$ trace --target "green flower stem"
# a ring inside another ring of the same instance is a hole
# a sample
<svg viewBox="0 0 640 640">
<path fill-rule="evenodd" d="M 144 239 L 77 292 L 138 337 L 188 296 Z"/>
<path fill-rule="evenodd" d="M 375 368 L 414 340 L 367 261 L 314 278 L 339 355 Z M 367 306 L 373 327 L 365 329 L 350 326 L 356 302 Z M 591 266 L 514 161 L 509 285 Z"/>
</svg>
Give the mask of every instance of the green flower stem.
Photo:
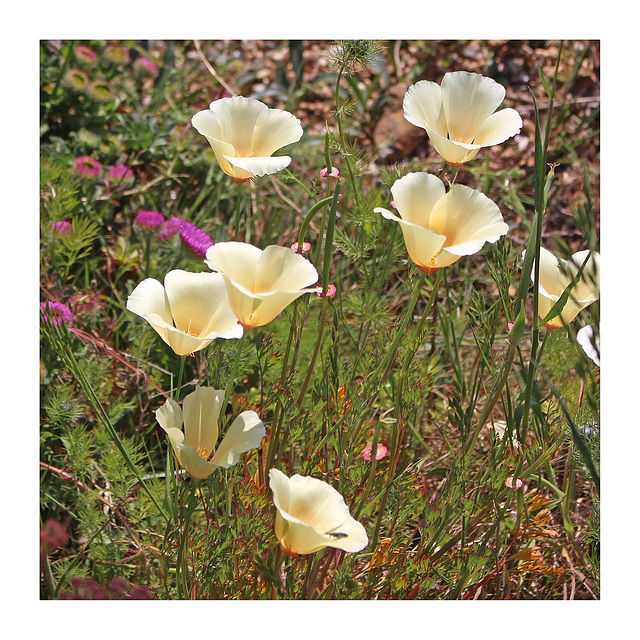
<svg viewBox="0 0 640 640">
<path fill-rule="evenodd" d="M 145 242 L 145 261 L 144 274 L 145 278 L 150 277 L 150 269 L 151 247 L 151 234 L 147 232 Z"/>
<path fill-rule="evenodd" d="M 243 183 L 236 183 L 236 200 L 235 223 L 234 240 L 238 242 L 240 241 L 240 223 L 241 215 L 243 207 Z"/>
<path fill-rule="evenodd" d="M 346 68 L 344 64 L 340 68 L 336 82 L 335 91 L 335 112 L 339 135 L 340 143 L 343 150 L 345 149 L 345 142 L 342 124 L 339 95 L 339 91 L 343 75 Z M 359 195 L 352 166 L 350 161 L 346 154 L 343 154 L 343 157 L 354 193 L 354 197 L 356 202 L 356 208 L 360 204 L 359 199 Z"/>
<path fill-rule="evenodd" d="M 275 408 L 271 432 L 268 445 L 267 456 L 265 461 L 264 472 L 265 483 L 269 471 L 273 465 L 274 460 L 277 447 L 282 419 L 282 407 L 281 403 L 277 403 Z M 281 370 L 281 374 L 278 388 L 282 389 L 287 376 L 289 356 L 294 337 L 297 317 L 297 305 L 294 305 L 290 324 L 290 328 Z"/>
<path fill-rule="evenodd" d="M 394 339 L 378 366 L 371 376 L 371 379 L 375 379 L 381 376 L 380 383 L 384 382 L 392 366 L 392 361 L 396 354 L 400 342 L 403 338 L 406 328 L 411 318 L 419 296 L 426 279 L 426 273 L 421 271 L 419 276 L 416 278 L 413 293 L 408 305 L 406 313 L 400 326 L 397 331 Z"/>
<path fill-rule="evenodd" d="M 175 402 L 179 402 L 179 398 L 181 393 L 181 389 L 184 371 L 185 366 L 186 356 L 181 356 L 179 371 L 177 381 L 176 387 L 173 391 L 173 399 Z"/>
<path fill-rule="evenodd" d="M 243 344 L 246 336 L 247 330 L 245 329 L 242 336 L 238 340 L 236 350 L 236 356 L 233 368 L 225 389 L 225 393 L 222 405 L 223 411 L 226 406 L 226 403 L 231 401 L 235 380 L 238 370 L 242 352 Z"/>
<path fill-rule="evenodd" d="M 190 543 L 189 528 L 192 515 L 196 507 L 198 501 L 196 490 L 200 482 L 189 481 L 189 494 L 186 501 L 186 507 L 183 513 L 182 505 L 180 508 L 180 519 L 182 523 L 180 543 L 176 560 L 176 581 L 179 595 L 181 599 L 189 599 L 189 595 L 188 579 L 189 575 L 188 560 L 188 548 Z"/>
</svg>

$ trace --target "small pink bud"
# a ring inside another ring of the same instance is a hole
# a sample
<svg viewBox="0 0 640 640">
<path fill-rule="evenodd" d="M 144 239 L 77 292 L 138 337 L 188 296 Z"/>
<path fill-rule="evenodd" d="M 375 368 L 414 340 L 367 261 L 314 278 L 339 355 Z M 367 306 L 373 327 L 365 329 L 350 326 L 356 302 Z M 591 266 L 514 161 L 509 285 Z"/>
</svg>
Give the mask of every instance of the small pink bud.
<svg viewBox="0 0 640 640">
<path fill-rule="evenodd" d="M 376 451 L 375 460 L 378 461 L 385 457 L 388 451 L 386 446 L 379 442 L 378 442 L 376 446 Z M 368 461 L 372 461 L 372 444 L 370 441 L 365 447 L 362 454 L 363 458 Z"/>
<path fill-rule="evenodd" d="M 337 290 L 335 285 L 331 284 L 330 283 L 327 287 L 327 291 L 325 293 L 321 290 L 316 293 L 320 297 L 332 297 L 335 295 L 336 291 Z"/>
<path fill-rule="evenodd" d="M 514 478 L 512 477 L 508 477 L 505 482 L 505 485 L 509 488 L 514 488 Z M 523 485 L 523 483 L 520 479 L 516 479 L 515 482 L 515 487 L 516 489 L 520 489 Z"/>
<path fill-rule="evenodd" d="M 299 247 L 299 243 L 297 241 L 291 245 L 291 249 L 295 252 L 298 253 L 303 254 L 309 251 L 311 247 L 310 243 L 308 242 L 303 242 L 301 250 Z"/>
<path fill-rule="evenodd" d="M 334 178 L 338 178 L 340 174 L 339 170 L 334 166 L 331 171 L 332 172 L 328 172 L 327 167 L 322 168 L 320 171 L 320 176 L 323 178 L 329 177 Z"/>
</svg>

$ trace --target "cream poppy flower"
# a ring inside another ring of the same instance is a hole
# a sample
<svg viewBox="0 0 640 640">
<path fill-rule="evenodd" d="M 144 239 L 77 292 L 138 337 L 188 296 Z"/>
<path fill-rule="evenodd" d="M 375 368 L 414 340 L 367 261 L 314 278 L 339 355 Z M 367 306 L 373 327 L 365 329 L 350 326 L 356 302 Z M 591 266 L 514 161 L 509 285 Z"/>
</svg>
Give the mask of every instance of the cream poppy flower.
<svg viewBox="0 0 640 640">
<path fill-rule="evenodd" d="M 428 273 L 456 262 L 460 257 L 478 252 L 486 242 L 495 242 L 509 230 L 496 204 L 481 192 L 462 185 L 454 185 L 446 194 L 443 182 L 435 176 L 421 172 L 408 174 L 396 181 L 390 190 L 399 216 L 384 208 L 377 208 L 373 210 L 387 219 L 395 221 L 401 225 L 406 247 L 410 257 L 419 269 Z"/>
<path fill-rule="evenodd" d="M 296 474 L 290 478 L 276 468 L 269 471 L 269 483 L 274 495 L 274 503 L 277 509 L 275 527 L 275 532 L 283 553 L 294 557 L 300 554 L 310 554 L 326 547 L 334 547 L 350 552 L 356 552 L 365 548 L 368 543 L 368 538 L 364 527 L 351 516 L 343 497 L 330 485 L 317 479 Z"/>
<path fill-rule="evenodd" d="M 600 365 L 600 345 L 599 334 L 595 337 L 592 325 L 586 325 L 579 330 L 576 335 L 576 340 L 582 347 L 587 356 L 599 367 Z"/>
<path fill-rule="evenodd" d="M 164 279 L 164 285 L 152 278 L 148 278 L 139 283 L 128 298 L 126 308 L 146 320 L 177 355 L 186 355 L 204 348 L 216 338 L 241 338 L 243 331 L 229 305 L 224 280 L 221 275 L 208 272 L 194 273 L 178 270 L 174 270 L 167 273 Z"/>
<path fill-rule="evenodd" d="M 554 305 L 560 298 L 570 284 L 589 253 L 588 249 L 573 254 L 569 260 L 563 260 L 559 259 L 546 249 L 541 246 L 538 291 L 538 313 L 540 318 L 544 319 Z M 544 323 L 547 328 L 558 328 L 570 323 L 580 311 L 599 299 L 599 254 L 594 251 L 585 266 L 581 276 L 571 291 L 561 314 Z M 532 269 L 531 279 L 534 280 L 534 270 Z M 527 254 L 525 250 L 523 257 Z"/>
<path fill-rule="evenodd" d="M 318 281 L 318 274 L 315 268 L 307 259 L 285 247 L 273 245 L 267 247 L 264 251 L 250 244 L 239 242 L 220 242 L 209 248 L 206 254 L 205 262 L 211 269 L 220 273 L 226 285 L 229 303 L 235 316 L 243 327 L 247 329 L 265 325 L 275 318 L 287 306 L 296 299 L 306 293 L 317 292 L 319 288 L 305 289 Z"/>
<path fill-rule="evenodd" d="M 156 419 L 168 436 L 178 462 L 193 478 L 200 479 L 206 478 L 218 468 L 228 468 L 238 463 L 240 454 L 259 447 L 265 435 L 265 426 L 254 411 L 247 411 L 240 414 L 233 422 L 217 448 L 215 447 L 218 437 L 218 420 L 226 392 L 208 387 L 197 387 L 195 391 L 185 397 L 182 409 L 173 399 L 168 399 L 156 412 Z"/>
<path fill-rule="evenodd" d="M 258 100 L 237 96 L 229 98 L 223 98 L 211 103 L 209 109 L 196 113 L 192 119 L 192 124 L 198 132 L 207 138 L 222 170 L 236 182 L 242 182 L 258 176 L 276 173 L 289 165 L 291 158 L 287 156 L 271 157 L 275 151 L 300 139 L 303 133 L 300 121 L 290 113 L 283 110 L 269 108 Z"/>
<path fill-rule="evenodd" d="M 497 145 L 520 132 L 523 122 L 516 110 L 509 108 L 495 112 L 507 93 L 504 87 L 493 80 L 480 74 L 460 71 L 445 74 L 440 86 L 431 81 L 420 81 L 410 87 L 405 95 L 403 105 L 405 118 L 412 124 L 425 129 L 436 151 L 451 165 L 458 166 L 474 158 L 481 148 Z"/>
</svg>

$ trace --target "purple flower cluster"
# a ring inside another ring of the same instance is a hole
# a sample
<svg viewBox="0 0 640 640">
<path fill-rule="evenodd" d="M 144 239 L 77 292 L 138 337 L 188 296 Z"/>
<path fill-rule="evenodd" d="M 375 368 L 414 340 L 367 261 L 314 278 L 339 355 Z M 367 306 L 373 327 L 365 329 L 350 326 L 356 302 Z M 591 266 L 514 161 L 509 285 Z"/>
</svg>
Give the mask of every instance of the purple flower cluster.
<svg viewBox="0 0 640 640">
<path fill-rule="evenodd" d="M 158 236 L 159 240 L 163 241 L 167 239 L 175 234 L 179 231 L 182 221 L 178 216 L 174 216 L 162 224 L 162 230 Z"/>
<path fill-rule="evenodd" d="M 159 229 L 165 222 L 164 216 L 160 212 L 154 211 L 141 210 L 138 213 L 134 221 L 135 225 L 143 229 Z"/>
<path fill-rule="evenodd" d="M 48 301 L 40 304 L 42 314 L 45 320 L 59 326 L 63 323 L 67 323 L 71 318 L 73 314 L 64 303 Z"/>
<path fill-rule="evenodd" d="M 214 244 L 210 237 L 203 231 L 188 221 L 183 220 L 180 225 L 179 234 L 186 247 L 195 254 L 201 257 L 205 257 L 208 248 Z"/>
<path fill-rule="evenodd" d="M 125 579 L 121 577 L 113 577 L 106 588 L 96 582 L 91 578 L 74 578 L 69 581 L 74 591 L 62 592 L 59 597 L 60 600 L 149 600 L 155 599 L 154 595 L 148 588 L 140 586 L 133 585 Z"/>
</svg>

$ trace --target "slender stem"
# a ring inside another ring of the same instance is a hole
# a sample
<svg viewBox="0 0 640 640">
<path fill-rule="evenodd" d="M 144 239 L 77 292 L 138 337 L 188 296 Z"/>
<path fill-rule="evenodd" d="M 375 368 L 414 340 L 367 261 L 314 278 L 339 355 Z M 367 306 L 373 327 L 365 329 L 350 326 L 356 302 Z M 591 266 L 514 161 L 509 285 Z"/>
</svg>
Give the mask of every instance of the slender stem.
<svg viewBox="0 0 640 640">
<path fill-rule="evenodd" d="M 173 399 L 177 402 L 179 401 L 184 371 L 185 366 L 186 356 L 181 356 L 180 364 L 177 382 L 176 387 L 173 393 Z"/>
<path fill-rule="evenodd" d="M 281 403 L 277 403 L 274 413 L 271 432 L 269 439 L 267 455 L 264 468 L 264 478 L 268 478 L 268 471 L 273 465 L 279 437 L 280 427 L 282 416 L 282 407 Z M 284 385 L 288 371 L 288 361 L 295 330 L 297 314 L 297 305 L 294 305 L 294 309 L 292 314 L 288 339 L 283 359 L 279 386 L 281 391 Z"/>
<path fill-rule="evenodd" d="M 243 194 L 242 190 L 243 188 L 242 183 L 236 183 L 236 200 L 235 223 L 234 240 L 238 242 L 240 241 L 240 220 L 243 207 Z"/>
<path fill-rule="evenodd" d="M 239 366 L 239 360 L 240 362 L 243 347 L 243 343 L 246 337 L 247 329 L 244 329 L 242 336 L 238 340 L 236 351 L 236 356 L 233 369 L 225 387 L 225 394 L 222 406 L 225 407 L 227 402 L 231 400 L 233 389 Z"/>
</svg>

